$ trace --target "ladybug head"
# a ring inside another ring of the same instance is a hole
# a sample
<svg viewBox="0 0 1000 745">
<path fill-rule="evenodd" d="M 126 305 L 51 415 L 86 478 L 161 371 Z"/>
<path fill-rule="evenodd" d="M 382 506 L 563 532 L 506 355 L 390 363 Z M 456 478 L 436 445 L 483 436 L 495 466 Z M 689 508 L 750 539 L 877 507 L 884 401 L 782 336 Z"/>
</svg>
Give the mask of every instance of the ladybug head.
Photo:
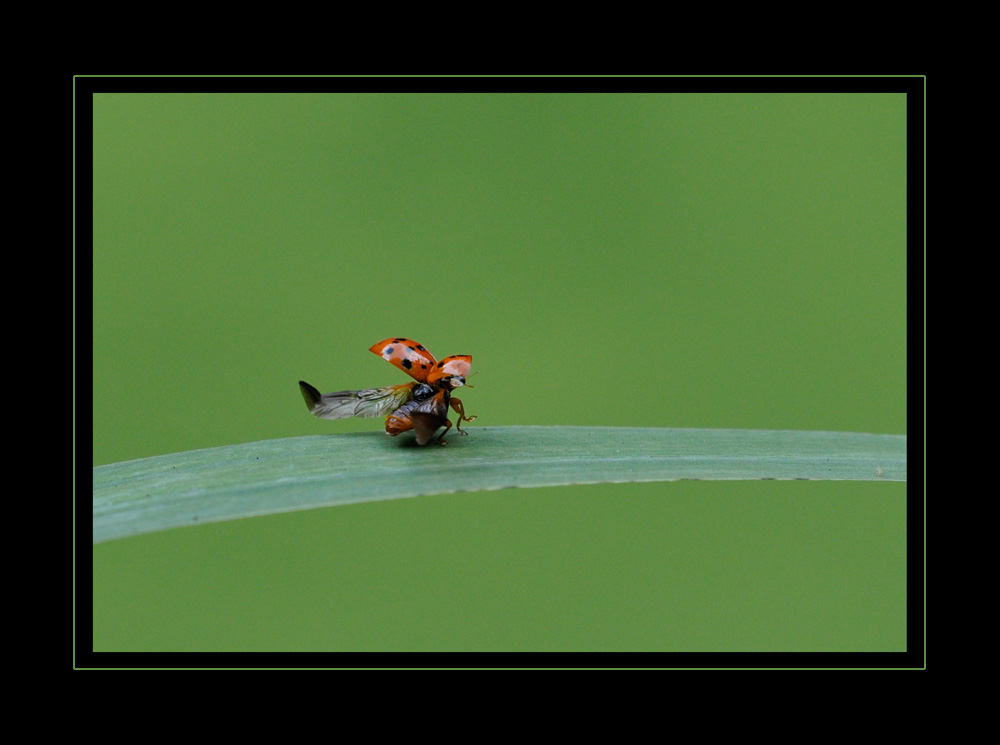
<svg viewBox="0 0 1000 745">
<path fill-rule="evenodd" d="M 453 390 L 460 387 L 466 386 L 466 380 L 464 376 L 458 375 L 451 375 L 443 378 L 438 381 L 439 386 L 447 390 Z"/>
</svg>

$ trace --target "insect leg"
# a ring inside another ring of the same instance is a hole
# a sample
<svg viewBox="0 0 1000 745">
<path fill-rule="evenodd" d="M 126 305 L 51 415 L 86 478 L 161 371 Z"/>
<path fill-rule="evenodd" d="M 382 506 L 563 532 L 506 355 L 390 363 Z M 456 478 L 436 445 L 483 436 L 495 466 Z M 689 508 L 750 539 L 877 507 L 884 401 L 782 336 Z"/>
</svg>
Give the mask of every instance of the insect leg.
<svg viewBox="0 0 1000 745">
<path fill-rule="evenodd" d="M 440 445 L 448 445 L 447 441 L 444 440 L 444 436 L 447 432 L 452 426 L 452 424 L 449 419 L 445 419 L 445 428 L 438 439 Z"/>
<path fill-rule="evenodd" d="M 469 422 L 475 420 L 478 416 L 472 416 L 470 417 L 466 415 L 463 402 L 459 398 L 452 397 L 450 403 L 451 407 L 459 415 L 456 426 L 459 433 L 463 435 L 469 434 L 467 432 L 461 429 L 460 425 L 463 420 Z"/>
</svg>

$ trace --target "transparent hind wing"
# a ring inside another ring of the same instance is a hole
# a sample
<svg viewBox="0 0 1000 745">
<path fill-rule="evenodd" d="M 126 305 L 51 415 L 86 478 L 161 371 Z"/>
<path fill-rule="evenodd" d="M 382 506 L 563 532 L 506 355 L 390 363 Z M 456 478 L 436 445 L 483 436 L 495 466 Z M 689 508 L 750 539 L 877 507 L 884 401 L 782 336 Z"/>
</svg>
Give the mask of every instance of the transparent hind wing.
<svg viewBox="0 0 1000 745">
<path fill-rule="evenodd" d="M 409 400 L 412 390 L 418 384 L 414 383 L 355 391 L 343 391 L 323 394 L 307 383 L 300 381 L 300 389 L 306 404 L 313 415 L 319 418 L 334 419 L 353 417 L 372 418 L 388 414 Z"/>
</svg>

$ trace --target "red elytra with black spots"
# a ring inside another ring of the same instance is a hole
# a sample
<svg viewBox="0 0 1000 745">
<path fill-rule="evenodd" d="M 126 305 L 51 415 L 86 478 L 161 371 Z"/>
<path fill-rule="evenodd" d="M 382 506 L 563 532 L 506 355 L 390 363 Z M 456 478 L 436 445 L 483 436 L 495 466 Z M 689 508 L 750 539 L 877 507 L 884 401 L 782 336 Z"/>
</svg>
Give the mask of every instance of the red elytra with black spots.
<svg viewBox="0 0 1000 745">
<path fill-rule="evenodd" d="M 471 368 L 472 355 L 453 355 L 437 361 L 425 347 L 413 340 L 402 338 L 385 339 L 370 347 L 370 351 L 380 356 L 405 372 L 418 381 L 432 384 L 447 376 L 467 377 Z"/>
</svg>

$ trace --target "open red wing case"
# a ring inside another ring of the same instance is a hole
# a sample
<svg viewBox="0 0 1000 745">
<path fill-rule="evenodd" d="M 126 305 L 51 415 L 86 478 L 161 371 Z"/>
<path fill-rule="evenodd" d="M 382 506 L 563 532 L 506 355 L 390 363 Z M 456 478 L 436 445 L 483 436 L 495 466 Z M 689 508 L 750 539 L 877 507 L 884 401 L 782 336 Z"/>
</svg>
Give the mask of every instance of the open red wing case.
<svg viewBox="0 0 1000 745">
<path fill-rule="evenodd" d="M 432 370 L 427 376 L 426 381 L 430 384 L 444 377 L 455 375 L 463 377 L 467 377 L 471 369 L 472 358 L 471 355 L 454 355 L 445 358 L 435 364 Z"/>
<path fill-rule="evenodd" d="M 370 351 L 378 355 L 420 382 L 425 382 L 429 373 L 436 366 L 436 360 L 428 350 L 416 342 L 405 338 L 397 337 L 384 340 L 370 347 Z"/>
</svg>

